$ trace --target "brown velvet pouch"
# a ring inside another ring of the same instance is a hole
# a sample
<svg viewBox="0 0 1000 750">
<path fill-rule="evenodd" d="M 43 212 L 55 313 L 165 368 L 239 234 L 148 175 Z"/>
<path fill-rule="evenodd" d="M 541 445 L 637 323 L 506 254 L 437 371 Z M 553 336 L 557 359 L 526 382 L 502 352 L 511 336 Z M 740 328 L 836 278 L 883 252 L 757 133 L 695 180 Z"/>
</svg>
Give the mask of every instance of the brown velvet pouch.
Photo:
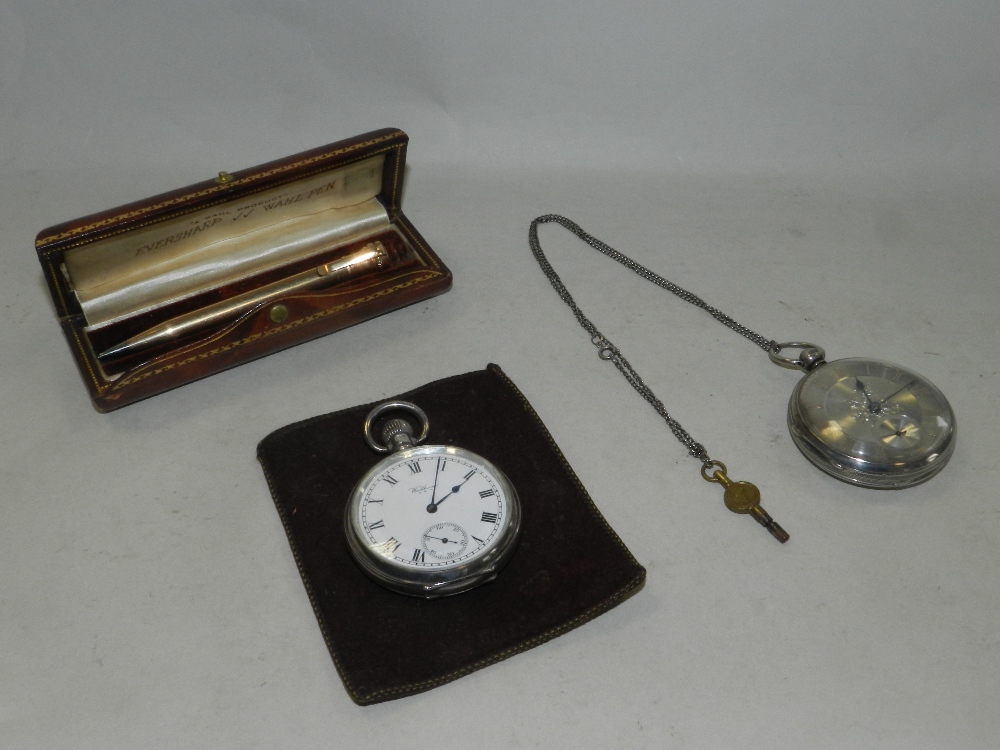
<svg viewBox="0 0 1000 750">
<path fill-rule="evenodd" d="M 498 366 L 490 364 L 487 369 L 441 380 L 386 400 L 409 399 L 427 412 L 431 426 L 428 444 L 453 444 L 472 450 L 498 465 L 519 492 L 523 514 L 523 534 L 513 557 L 495 580 L 463 594 L 430 600 L 393 593 L 368 578 L 352 560 L 344 533 L 345 505 L 356 482 L 381 458 L 366 446 L 362 432 L 365 417 L 377 402 L 309 419 L 275 431 L 260 442 L 257 452 L 326 643 L 350 696 L 360 705 L 372 704 L 428 690 L 554 638 L 610 609 L 644 581 L 645 572 L 602 516 L 532 407 Z"/>
</svg>

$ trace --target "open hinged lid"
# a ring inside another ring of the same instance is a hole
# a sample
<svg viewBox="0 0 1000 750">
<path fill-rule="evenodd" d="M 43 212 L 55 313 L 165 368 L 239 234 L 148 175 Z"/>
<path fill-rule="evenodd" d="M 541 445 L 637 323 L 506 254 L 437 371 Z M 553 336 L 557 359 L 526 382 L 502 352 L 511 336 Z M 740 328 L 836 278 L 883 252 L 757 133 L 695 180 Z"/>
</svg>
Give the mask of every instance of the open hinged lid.
<svg viewBox="0 0 1000 750">
<path fill-rule="evenodd" d="M 36 245 L 60 317 L 83 313 L 89 328 L 96 329 L 170 303 L 279 267 L 387 228 L 398 209 L 407 136 L 400 130 L 386 129 L 232 174 L 222 173 L 216 179 L 46 229 L 37 236 Z"/>
<path fill-rule="evenodd" d="M 451 275 L 409 222 L 400 207 L 407 135 L 398 129 L 384 129 L 241 171 L 42 230 L 35 244 L 61 323 L 98 407 L 110 409 L 450 289 Z"/>
</svg>

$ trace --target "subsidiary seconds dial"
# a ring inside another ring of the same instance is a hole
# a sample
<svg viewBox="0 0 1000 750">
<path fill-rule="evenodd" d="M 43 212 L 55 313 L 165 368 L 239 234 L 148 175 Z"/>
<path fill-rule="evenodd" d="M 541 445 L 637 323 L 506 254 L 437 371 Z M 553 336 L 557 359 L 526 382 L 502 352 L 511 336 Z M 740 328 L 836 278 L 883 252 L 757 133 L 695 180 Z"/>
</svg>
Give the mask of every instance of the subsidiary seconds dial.
<svg viewBox="0 0 1000 750">
<path fill-rule="evenodd" d="M 467 548 L 469 539 L 468 535 L 462 527 L 450 522 L 435 524 L 423 534 L 424 550 L 434 558 L 441 560 L 451 560 L 461 556 Z M 476 541 L 482 542 L 478 537 Z"/>
<path fill-rule="evenodd" d="M 516 491 L 502 472 L 487 459 L 460 447 L 439 445 L 421 446 L 414 443 L 412 425 L 397 418 L 386 423 L 381 430 L 386 449 L 394 451 L 365 474 L 352 493 L 344 520 L 350 551 L 364 572 L 386 587 L 399 592 L 429 598 L 462 592 L 494 578 L 513 552 L 520 530 L 520 507 Z M 371 416 L 395 410 L 418 414 L 425 426 L 419 442 L 427 433 L 426 415 L 409 402 L 393 402 L 376 407 L 365 426 L 371 447 L 382 447 L 370 437 Z"/>
</svg>

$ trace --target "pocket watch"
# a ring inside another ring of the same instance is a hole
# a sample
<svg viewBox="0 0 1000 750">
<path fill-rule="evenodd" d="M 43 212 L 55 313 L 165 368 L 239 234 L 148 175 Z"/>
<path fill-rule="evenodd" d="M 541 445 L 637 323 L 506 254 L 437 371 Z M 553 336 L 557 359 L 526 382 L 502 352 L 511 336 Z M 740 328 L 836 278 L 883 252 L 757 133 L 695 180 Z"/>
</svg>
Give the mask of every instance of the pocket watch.
<svg viewBox="0 0 1000 750">
<path fill-rule="evenodd" d="M 834 477 L 863 487 L 884 489 L 908 487 L 931 478 L 945 466 L 955 449 L 955 417 L 945 397 L 931 382 L 908 369 L 877 360 L 856 358 L 826 363 L 823 349 L 808 343 L 778 343 L 742 325 L 727 314 L 584 231 L 579 225 L 560 215 L 548 214 L 536 218 L 529 227 L 529 245 L 538 264 L 561 299 L 570 307 L 581 326 L 588 332 L 601 360 L 611 361 L 635 390 L 651 405 L 692 457 L 701 462 L 703 479 L 723 485 L 725 506 L 735 513 L 749 515 L 784 544 L 790 537 L 760 506 L 760 491 L 750 482 L 735 482 L 729 479 L 725 464 L 712 458 L 705 447 L 683 428 L 621 352 L 581 310 L 543 252 L 538 236 L 538 226 L 549 223 L 559 224 L 598 251 L 652 283 L 709 313 L 714 319 L 762 348 L 776 365 L 804 370 L 807 376 L 795 386 L 788 408 L 788 426 L 794 443 L 812 464 Z M 798 358 L 780 356 L 783 349 L 801 348 Z"/>
<path fill-rule="evenodd" d="M 777 344 L 770 354 L 772 361 L 783 366 L 803 369 L 807 374 L 795 387 L 788 405 L 788 425 L 793 442 L 810 462 L 833 477 L 864 487 L 889 489 L 909 487 L 933 477 L 945 466 L 955 447 L 955 418 L 949 403 L 939 389 L 927 379 L 904 367 L 873 359 L 853 358 L 824 362 L 825 353 L 819 346 L 803 343 Z M 802 347 L 797 359 L 780 357 L 781 350 L 790 347 Z"/>
<path fill-rule="evenodd" d="M 429 421 L 424 411 L 411 402 L 393 401 L 377 405 L 366 418 L 363 431 L 366 442 L 376 452 L 390 454 L 365 473 L 352 492 L 345 514 L 345 530 L 350 552 L 363 571 L 381 585 L 399 593 L 432 598 L 463 592 L 493 579 L 513 554 L 520 534 L 521 511 L 517 492 L 502 471 L 484 457 L 459 447 L 444 445 L 421 445 L 429 432 Z M 380 417 L 392 413 L 410 415 L 418 420 L 422 431 L 416 438 L 410 421 L 397 417 L 389 419 L 379 428 L 380 443 L 373 434 L 373 426 Z"/>
</svg>

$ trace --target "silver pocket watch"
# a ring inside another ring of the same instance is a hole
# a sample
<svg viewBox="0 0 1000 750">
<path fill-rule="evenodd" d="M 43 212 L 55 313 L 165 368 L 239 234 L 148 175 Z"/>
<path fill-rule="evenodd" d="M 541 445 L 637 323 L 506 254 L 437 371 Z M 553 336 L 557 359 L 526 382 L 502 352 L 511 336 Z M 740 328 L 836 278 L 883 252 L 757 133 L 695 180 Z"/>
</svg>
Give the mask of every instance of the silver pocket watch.
<svg viewBox="0 0 1000 750">
<path fill-rule="evenodd" d="M 544 275 L 587 332 L 601 359 L 612 362 L 634 389 L 652 406 L 692 457 L 701 462 L 703 479 L 723 485 L 726 508 L 736 513 L 750 515 L 783 544 L 790 536 L 761 509 L 759 489 L 747 482 L 733 482 L 728 476 L 725 464 L 710 457 L 707 448 L 682 427 L 622 353 L 581 310 L 543 252 L 537 233 L 540 224 L 557 223 L 597 250 L 643 278 L 710 314 L 714 319 L 765 350 L 773 363 L 807 373 L 794 389 L 789 403 L 787 421 L 793 442 L 812 464 L 837 479 L 867 488 L 902 489 L 926 481 L 942 470 L 955 450 L 956 419 L 947 399 L 930 381 L 908 369 L 874 359 L 852 358 L 826 362 L 824 350 L 809 343 L 779 343 L 751 330 L 696 295 L 643 266 L 583 230 L 579 225 L 560 215 L 548 214 L 536 218 L 529 227 L 529 246 Z M 800 348 L 798 358 L 782 356 L 783 349 Z"/>
<path fill-rule="evenodd" d="M 788 407 L 788 426 L 793 441 L 806 458 L 821 470 L 837 478 L 863 487 L 888 489 L 909 487 L 931 478 L 945 466 L 954 450 L 956 421 L 950 405 L 939 389 L 923 376 L 901 366 L 866 358 L 851 358 L 825 362 L 823 348 L 807 343 L 778 344 L 769 354 L 772 361 L 785 367 L 803 369 L 807 374 L 794 388 Z M 802 348 L 796 359 L 779 356 L 783 348 Z"/>
<path fill-rule="evenodd" d="M 422 409 L 408 401 L 391 401 L 376 406 L 366 418 L 363 431 L 366 442 L 375 452 L 389 454 L 364 474 L 350 496 L 345 515 L 345 529 L 350 552 L 363 571 L 380 584 L 399 593 L 432 598 L 463 592 L 494 579 L 514 552 L 521 528 L 521 509 L 516 491 L 502 471 L 484 457 L 459 447 L 447 445 L 421 445 L 429 431 L 429 419 Z M 419 420 L 420 434 L 414 438 L 415 429 L 407 419 L 390 418 L 379 429 L 380 442 L 373 434 L 373 426 L 378 418 L 393 412 L 407 414 Z"/>
</svg>

